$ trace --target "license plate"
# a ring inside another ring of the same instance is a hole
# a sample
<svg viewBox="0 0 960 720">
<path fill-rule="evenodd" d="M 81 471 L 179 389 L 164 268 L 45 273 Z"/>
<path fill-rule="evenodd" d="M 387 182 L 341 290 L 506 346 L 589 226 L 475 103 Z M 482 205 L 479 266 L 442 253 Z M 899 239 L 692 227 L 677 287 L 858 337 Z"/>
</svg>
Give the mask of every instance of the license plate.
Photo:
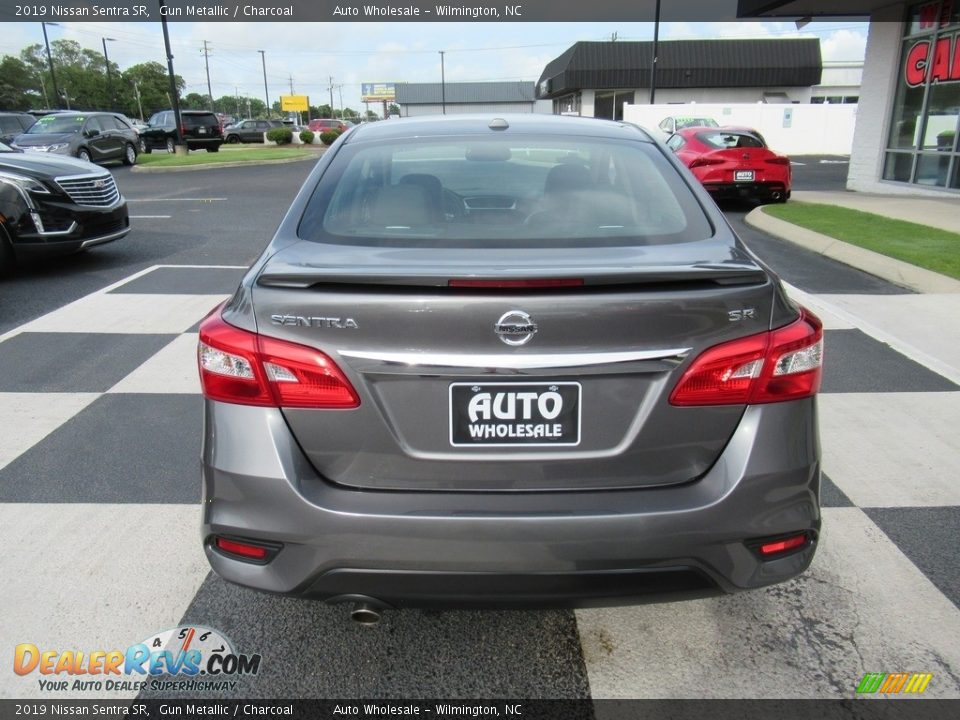
<svg viewBox="0 0 960 720">
<path fill-rule="evenodd" d="M 740 171 L 735 171 L 735 181 L 753 181 L 755 176 L 754 171 L 752 170 L 742 170 Z"/>
<path fill-rule="evenodd" d="M 205 134 L 207 133 L 207 129 L 202 127 L 200 128 L 198 128 L 198 133 L 201 134 Z"/>
<path fill-rule="evenodd" d="M 581 387 L 577 382 L 504 383 L 452 383 L 449 387 L 449 420 L 450 442 L 452 446 L 576 446 L 580 443 Z"/>
</svg>

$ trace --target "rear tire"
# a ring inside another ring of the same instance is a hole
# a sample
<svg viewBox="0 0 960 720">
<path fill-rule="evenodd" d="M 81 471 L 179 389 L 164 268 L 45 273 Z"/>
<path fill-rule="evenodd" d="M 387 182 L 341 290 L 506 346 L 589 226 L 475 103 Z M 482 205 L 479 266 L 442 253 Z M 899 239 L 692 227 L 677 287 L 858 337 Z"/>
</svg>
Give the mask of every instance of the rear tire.
<svg viewBox="0 0 960 720">
<path fill-rule="evenodd" d="M 220 147 L 221 146 L 218 145 L 214 146 L 208 146 L 207 148 L 207 152 L 215 153 L 219 151 Z"/>
<path fill-rule="evenodd" d="M 124 150 L 123 164 L 126 165 L 131 166 L 135 164 L 137 159 L 137 153 L 135 148 L 131 143 L 127 143 Z"/>
<path fill-rule="evenodd" d="M 80 149 L 77 154 L 77 158 L 86 162 L 90 162 L 91 160 L 89 152 L 85 149 Z"/>
<path fill-rule="evenodd" d="M 226 138 L 226 142 L 230 144 L 237 144 L 241 141 L 240 140 L 239 136 L 235 135 L 230 135 Z"/>
</svg>

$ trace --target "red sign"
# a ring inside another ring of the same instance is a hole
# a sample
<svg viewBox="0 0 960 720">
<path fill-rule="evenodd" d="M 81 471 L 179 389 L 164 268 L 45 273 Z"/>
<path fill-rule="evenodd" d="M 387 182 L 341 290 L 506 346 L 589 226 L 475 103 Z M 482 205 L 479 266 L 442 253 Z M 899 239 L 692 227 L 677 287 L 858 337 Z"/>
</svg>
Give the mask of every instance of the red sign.
<svg viewBox="0 0 960 720">
<path fill-rule="evenodd" d="M 929 77 L 933 83 L 954 82 L 960 81 L 960 32 L 954 35 L 939 38 L 934 45 L 931 40 L 919 40 L 908 50 L 904 71 L 904 80 L 909 87 L 917 87 L 923 85 Z"/>
</svg>

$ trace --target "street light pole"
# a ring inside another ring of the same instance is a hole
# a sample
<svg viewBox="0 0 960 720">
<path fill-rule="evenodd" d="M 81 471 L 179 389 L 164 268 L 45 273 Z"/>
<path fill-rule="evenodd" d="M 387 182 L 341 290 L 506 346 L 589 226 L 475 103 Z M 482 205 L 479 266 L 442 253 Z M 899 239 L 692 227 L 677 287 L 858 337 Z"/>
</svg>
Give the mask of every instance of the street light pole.
<svg viewBox="0 0 960 720">
<path fill-rule="evenodd" d="M 439 51 L 441 59 L 441 98 L 442 114 L 446 114 L 445 107 L 445 70 L 444 59 L 445 51 Z"/>
<path fill-rule="evenodd" d="M 173 63 L 173 57 L 171 49 L 166 18 L 165 5 L 165 0 L 158 0 L 160 9 L 161 23 L 167 60 L 170 89 L 170 98 L 175 117 L 175 127 L 174 129 L 176 145 L 183 145 L 183 140 L 181 125 L 182 121 L 178 93 L 176 85 Z"/>
<path fill-rule="evenodd" d="M 59 107 L 60 101 L 60 95 L 56 79 L 53 62 L 46 30 L 46 25 L 58 26 L 58 23 L 53 23 L 41 22 L 48 61 L 53 87 L 54 97 L 56 105 Z"/>
<path fill-rule="evenodd" d="M 661 11 L 661 0 L 657 0 L 655 10 L 654 38 L 653 43 L 653 53 L 651 71 L 650 98 L 650 105 L 655 104 L 655 99 L 657 75 L 658 45 L 659 28 Z"/>
<path fill-rule="evenodd" d="M 112 89 L 112 79 L 110 63 L 107 51 L 106 43 L 109 41 L 115 41 L 115 39 L 111 38 L 102 37 L 103 50 L 105 61 L 107 79 L 108 101 L 110 108 L 112 108 L 114 101 Z"/>
<path fill-rule="evenodd" d="M 262 60 L 263 74 L 265 93 L 266 107 L 267 117 L 269 118 L 271 114 L 271 110 L 269 100 L 269 93 L 268 89 L 265 62 L 265 50 L 257 50 L 261 55 Z"/>
</svg>

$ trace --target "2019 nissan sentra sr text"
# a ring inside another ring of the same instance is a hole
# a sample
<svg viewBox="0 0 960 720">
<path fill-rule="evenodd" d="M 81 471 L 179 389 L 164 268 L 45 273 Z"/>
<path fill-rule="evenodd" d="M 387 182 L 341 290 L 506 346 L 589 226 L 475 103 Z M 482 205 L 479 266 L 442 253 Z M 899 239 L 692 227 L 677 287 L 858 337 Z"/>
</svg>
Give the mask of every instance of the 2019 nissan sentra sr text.
<svg viewBox="0 0 960 720">
<path fill-rule="evenodd" d="M 203 541 L 210 564 L 224 579 L 260 590 L 379 607 L 426 606 L 588 606 L 693 597 L 755 588 L 793 578 L 809 565 L 818 542 L 820 458 L 815 397 L 821 378 L 822 328 L 815 316 L 791 303 L 778 279 L 745 248 L 696 179 L 662 146 L 632 124 L 573 118 L 448 116 L 362 125 L 339 139 L 313 170 L 269 245 L 230 300 L 210 314 L 200 327 L 199 366 L 205 399 Z"/>
</svg>

